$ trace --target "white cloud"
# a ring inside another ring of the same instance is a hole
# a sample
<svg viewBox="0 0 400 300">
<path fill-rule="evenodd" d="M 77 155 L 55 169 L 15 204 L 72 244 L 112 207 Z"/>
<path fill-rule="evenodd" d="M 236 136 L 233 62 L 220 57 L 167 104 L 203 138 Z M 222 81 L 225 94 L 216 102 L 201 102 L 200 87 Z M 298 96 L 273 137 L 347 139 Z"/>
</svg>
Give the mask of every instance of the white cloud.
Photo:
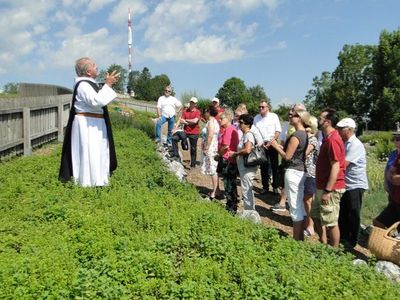
<svg viewBox="0 0 400 300">
<path fill-rule="evenodd" d="M 143 52 L 144 56 L 159 62 L 168 61 L 186 61 L 194 63 L 218 63 L 243 57 L 244 51 L 241 47 L 245 41 L 252 37 L 257 26 L 256 24 L 245 26 L 231 22 L 212 26 L 208 25 L 209 18 L 213 17 L 212 5 L 202 0 L 188 2 L 183 0 L 174 1 L 166 0 L 157 5 L 152 15 L 149 16 L 147 29 L 144 35 L 145 39 L 148 43 L 148 47 Z M 215 32 L 210 31 L 211 27 Z"/>
<path fill-rule="evenodd" d="M 242 57 L 243 53 L 243 50 L 220 37 L 216 36 L 198 36 L 192 41 L 185 42 L 177 38 L 169 41 L 161 51 L 155 47 L 145 50 L 144 55 L 160 62 L 165 61 L 184 61 L 196 63 L 218 63 Z"/>
<path fill-rule="evenodd" d="M 280 1 L 278 0 L 226 0 L 221 4 L 225 7 L 236 14 L 248 13 L 249 12 L 259 8 L 260 7 L 265 7 L 270 11 L 274 11 L 277 7 L 278 6 Z"/>
<path fill-rule="evenodd" d="M 121 42 L 118 37 L 113 37 L 106 28 L 102 28 L 93 32 L 84 34 L 76 34 L 62 41 L 60 48 L 56 51 L 52 51 L 48 53 L 49 58 L 56 66 L 63 67 L 71 67 L 76 59 L 80 57 L 88 56 L 94 59 L 100 65 L 109 65 L 115 62 L 115 56 L 111 55 L 114 51 L 115 45 L 117 45 Z"/>
</svg>

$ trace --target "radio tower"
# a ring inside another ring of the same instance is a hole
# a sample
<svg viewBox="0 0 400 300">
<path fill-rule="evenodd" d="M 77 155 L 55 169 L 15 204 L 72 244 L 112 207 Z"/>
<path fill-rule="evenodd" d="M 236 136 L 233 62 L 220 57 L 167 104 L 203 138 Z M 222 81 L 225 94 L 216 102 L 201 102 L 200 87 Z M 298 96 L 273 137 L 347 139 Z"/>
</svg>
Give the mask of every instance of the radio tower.
<svg viewBox="0 0 400 300">
<path fill-rule="evenodd" d="M 128 83 L 131 76 L 132 67 L 131 63 L 132 57 L 132 35 L 131 22 L 131 18 L 130 7 L 128 10 Z M 128 89 L 128 94 L 134 94 L 133 89 L 132 91 L 128 85 L 127 91 Z"/>
</svg>

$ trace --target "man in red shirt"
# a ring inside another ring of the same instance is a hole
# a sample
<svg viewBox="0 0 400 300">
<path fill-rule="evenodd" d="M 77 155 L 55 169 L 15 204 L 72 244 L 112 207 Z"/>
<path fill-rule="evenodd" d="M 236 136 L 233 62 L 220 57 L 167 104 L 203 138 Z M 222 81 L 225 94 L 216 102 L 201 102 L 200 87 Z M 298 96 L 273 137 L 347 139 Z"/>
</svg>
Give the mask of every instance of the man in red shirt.
<svg viewBox="0 0 400 300">
<path fill-rule="evenodd" d="M 335 128 L 339 119 L 336 110 L 328 108 L 322 111 L 318 120 L 320 129 L 323 131 L 324 137 L 320 150 L 316 165 L 316 181 L 317 191 L 315 199 L 312 204 L 311 215 L 314 221 L 316 231 L 319 235 L 321 243 L 327 244 L 327 235 L 329 234 L 329 241 L 330 245 L 336 248 L 339 246 L 340 236 L 338 221 L 341 197 L 345 190 L 345 152 L 343 142 L 338 132 Z"/>
<path fill-rule="evenodd" d="M 201 113 L 197 106 L 198 99 L 196 97 L 192 97 L 189 103 L 189 107 L 183 111 L 181 116 L 176 125 L 177 129 L 182 123 L 184 126 L 184 131 L 189 141 L 190 145 L 190 152 L 191 158 L 190 167 L 195 169 L 196 164 L 197 142 L 200 131 L 199 122 L 201 115 Z M 178 152 L 176 143 L 173 138 L 173 148 L 174 156 L 177 156 L 176 152 Z M 179 152 L 178 155 L 179 158 Z"/>
</svg>

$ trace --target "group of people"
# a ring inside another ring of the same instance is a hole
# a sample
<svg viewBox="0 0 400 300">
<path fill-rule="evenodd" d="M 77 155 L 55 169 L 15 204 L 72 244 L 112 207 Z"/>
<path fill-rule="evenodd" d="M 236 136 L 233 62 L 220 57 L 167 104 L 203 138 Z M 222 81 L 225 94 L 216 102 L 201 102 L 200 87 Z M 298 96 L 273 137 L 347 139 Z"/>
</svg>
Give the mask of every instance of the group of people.
<svg viewBox="0 0 400 300">
<path fill-rule="evenodd" d="M 190 150 L 190 168 L 196 168 L 198 137 L 202 136 L 201 149 L 201 172 L 211 177 L 212 187 L 209 197 L 213 200 L 219 192 L 219 177 L 223 178 L 227 210 L 235 214 L 238 208 L 237 179 L 239 175 L 244 211 L 257 214 L 254 197 L 253 182 L 259 167 L 261 172 L 262 192 L 278 194 L 280 188 L 280 202 L 274 206 L 277 210 L 284 209 L 287 200 L 293 224 L 293 237 L 297 240 L 303 240 L 305 235 L 311 235 L 317 232 L 321 242 L 337 247 L 341 240 L 346 246 L 353 247 L 357 244 L 363 193 L 368 187 L 366 168 L 366 155 L 363 143 L 355 136 L 356 122 L 349 117 L 339 121 L 337 112 L 333 109 L 324 109 L 317 119 L 309 114 L 303 104 L 294 105 L 288 114 L 289 127 L 284 133 L 279 118 L 272 110 L 268 101 L 262 99 L 259 104 L 259 113 L 253 118 L 243 103 L 234 110 L 221 108 L 219 98 L 214 98 L 211 105 L 202 113 L 197 107 L 198 99 L 192 96 L 187 106 L 183 108 L 181 102 L 173 96 L 171 86 L 167 86 L 157 104 L 156 142 L 161 142 L 161 129 L 163 124 L 169 122 L 166 144 L 170 149 L 171 158 L 180 161 L 179 140 L 183 150 Z M 97 66 L 89 57 L 77 59 L 75 67 L 77 75 L 68 123 L 65 134 L 59 177 L 64 182 L 71 180 L 82 186 L 107 186 L 109 177 L 117 166 L 115 151 L 107 106 L 117 96 L 112 87 L 120 76 L 115 72 L 106 75 L 105 83 L 101 89 L 96 83 Z M 388 227 L 400 219 L 400 131 L 394 135 L 396 150 L 390 155 L 385 172 L 385 188 L 389 195 L 389 204 L 374 221 L 375 226 Z M 244 158 L 256 147 L 262 147 L 267 161 L 259 166 L 247 165 Z M 205 122 L 204 128 L 200 131 L 200 121 Z M 176 123 L 175 116 L 182 111 Z M 322 142 L 317 135 L 322 132 Z"/>
</svg>

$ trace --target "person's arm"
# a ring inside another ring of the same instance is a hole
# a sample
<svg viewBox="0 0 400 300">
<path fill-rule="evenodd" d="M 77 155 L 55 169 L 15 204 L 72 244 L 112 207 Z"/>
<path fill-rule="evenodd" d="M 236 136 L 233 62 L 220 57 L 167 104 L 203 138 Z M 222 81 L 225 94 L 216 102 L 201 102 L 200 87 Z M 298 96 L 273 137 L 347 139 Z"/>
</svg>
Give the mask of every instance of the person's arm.
<svg viewBox="0 0 400 300">
<path fill-rule="evenodd" d="M 291 160 L 299 144 L 299 140 L 297 137 L 293 136 L 291 136 L 289 140 L 288 146 L 285 152 L 284 150 L 283 150 L 281 145 L 275 140 L 271 141 L 271 146 L 280 154 L 283 159 L 287 161 Z"/>
<path fill-rule="evenodd" d="M 306 156 L 308 156 L 314 149 L 314 145 L 310 144 L 308 144 L 306 151 Z"/>
<path fill-rule="evenodd" d="M 209 147 L 212 141 L 213 136 L 214 132 L 214 125 L 212 123 L 214 122 L 209 122 L 207 126 L 207 141 L 204 151 L 206 155 L 208 152 Z"/>
<path fill-rule="evenodd" d="M 328 181 L 323 193 L 321 197 L 321 203 L 325 205 L 329 203 L 330 195 L 330 194 L 337 179 L 338 174 L 340 169 L 340 165 L 339 161 L 331 161 L 331 169 Z"/>
<path fill-rule="evenodd" d="M 186 124 L 191 125 L 197 124 L 199 122 L 199 118 L 195 118 L 193 119 L 185 119 Z"/>
</svg>

